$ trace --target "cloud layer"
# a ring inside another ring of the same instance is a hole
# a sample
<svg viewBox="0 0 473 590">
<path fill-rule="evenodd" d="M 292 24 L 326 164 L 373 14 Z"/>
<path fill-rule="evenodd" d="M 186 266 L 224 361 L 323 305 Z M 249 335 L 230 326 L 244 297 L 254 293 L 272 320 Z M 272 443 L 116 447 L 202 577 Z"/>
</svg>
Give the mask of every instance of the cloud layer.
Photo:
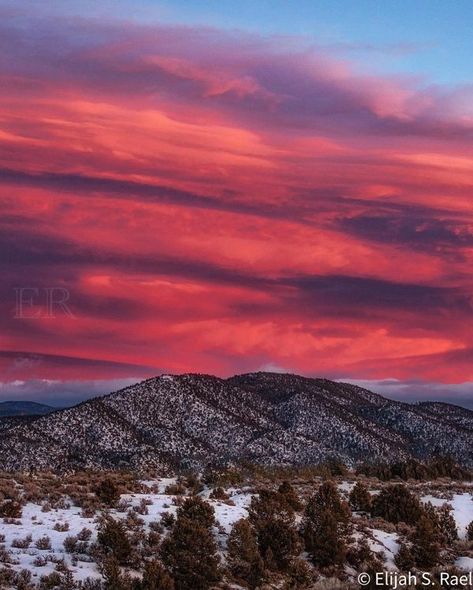
<svg viewBox="0 0 473 590">
<path fill-rule="evenodd" d="M 471 202 L 473 178 L 473 87 L 443 88 L 419 80 L 376 75 L 324 48 L 308 48 L 293 39 L 275 39 L 194 27 L 151 26 L 77 19 L 31 17 L 10 11 L 1 17 L 0 222 L 2 260 L 0 362 L 3 383 L 54 381 L 89 382 L 145 376 L 161 371 L 196 371 L 223 374 L 279 365 L 297 372 L 358 379 L 460 383 L 473 381 L 472 295 L 473 221 Z M 51 289 L 68 294 L 69 314 L 57 303 L 47 301 Z M 18 314 L 18 289 L 38 289 L 24 292 L 22 313 Z"/>
</svg>

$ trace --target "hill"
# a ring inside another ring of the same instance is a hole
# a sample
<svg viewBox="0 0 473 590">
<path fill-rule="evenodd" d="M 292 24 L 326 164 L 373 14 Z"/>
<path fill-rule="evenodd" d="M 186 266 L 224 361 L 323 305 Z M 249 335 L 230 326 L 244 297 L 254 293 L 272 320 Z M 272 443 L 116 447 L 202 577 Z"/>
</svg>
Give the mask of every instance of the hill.
<svg viewBox="0 0 473 590">
<path fill-rule="evenodd" d="M 391 400 L 354 385 L 287 374 L 254 373 L 223 379 L 207 375 L 187 374 L 176 376 L 165 375 L 147 380 L 114 393 L 39 418 L 29 423 L 19 424 L 0 432 L 0 468 L 6 470 L 52 469 L 57 470 L 92 468 L 103 469 L 156 467 L 168 473 L 177 466 L 186 467 L 246 461 L 267 465 L 295 465 L 312 464 L 336 457 L 350 465 L 367 460 L 387 462 L 403 461 L 409 458 L 428 459 L 437 454 L 450 455 L 465 466 L 473 466 L 471 439 L 473 432 L 473 412 L 446 404 L 409 404 Z"/>
</svg>

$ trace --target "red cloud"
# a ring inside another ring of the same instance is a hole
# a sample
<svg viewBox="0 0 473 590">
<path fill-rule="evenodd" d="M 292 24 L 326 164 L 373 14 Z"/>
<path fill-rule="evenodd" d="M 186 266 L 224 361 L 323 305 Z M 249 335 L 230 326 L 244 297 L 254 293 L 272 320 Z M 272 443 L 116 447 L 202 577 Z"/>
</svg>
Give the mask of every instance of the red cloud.
<svg viewBox="0 0 473 590">
<path fill-rule="evenodd" d="M 468 107 L 469 87 L 450 91 L 399 78 L 359 74 L 353 65 L 323 52 L 290 46 L 248 35 L 210 30 L 62 20 L 40 21 L 21 17 L 1 23 L 3 43 L 18 50 L 2 62 L 0 191 L 3 264 L 2 313 L 4 320 L 2 373 L 9 379 L 98 379 L 148 375 L 163 369 L 205 371 L 224 374 L 271 364 L 307 373 L 362 378 L 421 378 L 452 382 L 473 379 L 467 352 L 473 347 L 470 331 L 473 153 L 473 122 Z M 68 288 L 74 317 L 15 319 L 14 287 Z M 40 359 L 35 363 L 17 363 L 17 358 Z"/>
</svg>

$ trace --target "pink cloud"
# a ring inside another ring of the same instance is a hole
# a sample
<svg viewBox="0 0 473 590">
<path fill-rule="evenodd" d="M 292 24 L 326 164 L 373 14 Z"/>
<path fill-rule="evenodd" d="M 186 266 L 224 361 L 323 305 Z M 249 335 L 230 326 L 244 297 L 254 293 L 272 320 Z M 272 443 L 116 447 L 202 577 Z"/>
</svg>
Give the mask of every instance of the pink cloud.
<svg viewBox="0 0 473 590">
<path fill-rule="evenodd" d="M 0 181 L 2 247 L 9 257 L 3 262 L 2 312 L 4 317 L 2 370 L 19 379 L 125 378 L 158 370 L 198 370 L 222 374 L 270 364 L 304 372 L 374 378 L 419 376 L 440 380 L 471 379 L 471 364 L 462 354 L 473 346 L 469 331 L 471 291 L 473 126 L 468 100 L 471 88 L 447 90 L 392 76 L 376 76 L 324 51 L 249 35 L 194 28 L 159 27 L 62 19 L 36 21 L 23 16 L 1 24 L 3 45 L 19 47 L 12 59 L 1 58 Z M 13 319 L 15 286 L 67 286 L 76 318 L 32 321 Z M 31 354 L 42 361 L 32 365 L 14 364 L 13 353 Z"/>
</svg>

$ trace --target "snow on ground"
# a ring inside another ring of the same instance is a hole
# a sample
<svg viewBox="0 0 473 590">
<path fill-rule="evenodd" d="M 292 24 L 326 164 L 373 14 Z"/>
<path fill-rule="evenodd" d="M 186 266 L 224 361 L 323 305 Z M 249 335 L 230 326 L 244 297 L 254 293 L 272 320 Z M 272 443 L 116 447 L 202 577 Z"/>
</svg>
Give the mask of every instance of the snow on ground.
<svg viewBox="0 0 473 590">
<path fill-rule="evenodd" d="M 63 559 L 73 572 L 75 579 L 82 580 L 88 577 L 100 577 L 96 565 L 90 562 L 79 561 L 76 566 L 72 564 L 71 556 L 66 553 L 63 544 L 67 536 L 78 534 L 82 529 L 87 528 L 93 532 L 92 540 L 96 539 L 96 525 L 93 518 L 85 518 L 80 515 L 82 509 L 75 507 L 60 509 L 53 509 L 48 512 L 42 512 L 41 506 L 29 503 L 23 509 L 22 518 L 18 520 L 19 524 L 9 524 L 3 523 L 1 529 L 5 539 L 5 547 L 11 552 L 15 570 L 27 569 L 31 570 L 35 579 L 48 574 L 55 570 L 55 563 L 48 562 L 45 566 L 34 565 L 34 560 L 40 556 L 44 557 L 53 556 L 59 559 Z M 32 541 L 28 549 L 23 549 L 12 547 L 12 542 L 25 539 L 28 535 L 32 535 Z M 51 540 L 51 549 L 42 550 L 35 547 L 35 541 L 47 536 Z M 69 526 L 69 530 L 63 532 L 54 530 L 55 525 L 64 525 L 66 522 Z"/>
<path fill-rule="evenodd" d="M 76 580 L 83 580 L 89 577 L 99 578 L 100 574 L 95 563 L 87 561 L 73 561 L 71 555 L 65 552 L 64 541 L 68 536 L 75 536 L 85 528 L 93 532 L 89 542 L 97 541 L 97 523 L 95 517 L 89 518 L 81 516 L 81 508 L 73 506 L 43 512 L 40 505 L 30 503 L 23 507 L 22 518 L 12 523 L 2 523 L 1 532 L 5 537 L 4 545 L 11 554 L 14 560 L 13 566 L 15 570 L 30 569 L 35 580 L 54 571 L 56 564 L 49 561 L 45 566 L 34 565 L 34 561 L 40 556 L 62 559 L 71 570 Z M 147 531 L 151 522 L 160 520 L 162 513 L 169 512 L 176 514 L 178 507 L 172 503 L 174 497 L 163 493 L 167 485 L 175 483 L 175 479 L 164 479 L 143 482 L 148 488 L 160 490 L 158 492 L 122 494 L 121 500 L 126 502 L 130 508 L 137 506 L 144 500 L 148 503 L 147 508 L 148 514 L 139 514 Z M 218 500 L 207 500 L 214 507 L 216 520 L 224 529 L 220 532 L 228 536 L 235 521 L 248 516 L 247 508 L 251 500 L 251 495 L 247 493 L 239 493 L 235 490 L 229 503 Z M 12 542 L 25 539 L 29 534 L 33 538 L 28 548 L 24 549 L 12 547 Z M 35 547 L 36 541 L 46 536 L 50 538 L 51 549 L 42 550 Z M 114 509 L 109 512 L 114 518 L 121 519 L 126 518 L 126 512 L 119 512 Z M 53 529 L 57 525 L 63 525 L 68 524 L 68 530 L 63 532 Z M 221 544 L 226 545 L 226 539 L 221 539 Z"/>
<path fill-rule="evenodd" d="M 399 549 L 398 536 L 396 533 L 388 533 L 384 531 L 376 529 L 371 529 L 371 532 L 374 538 L 368 540 L 369 545 L 371 550 L 376 553 L 383 552 L 385 557 L 385 564 L 387 569 L 392 570 L 397 569 L 394 562 L 394 559 Z"/>
<path fill-rule="evenodd" d="M 467 557 L 459 557 L 455 562 L 455 566 L 462 570 L 469 572 L 469 571 L 473 571 L 473 558 Z"/>
<path fill-rule="evenodd" d="M 452 513 L 455 519 L 458 528 L 458 532 L 461 539 L 466 538 L 466 530 L 470 522 L 473 522 L 473 496 L 469 493 L 463 493 L 461 494 L 455 494 L 451 500 L 442 499 L 431 495 L 424 496 L 420 499 L 425 503 L 430 502 L 435 506 L 439 507 L 446 503 L 450 504 L 453 509 Z"/>
<path fill-rule="evenodd" d="M 338 484 L 338 491 L 343 495 L 349 495 L 355 485 L 355 482 L 353 482 L 343 481 L 342 483 Z"/>
</svg>

